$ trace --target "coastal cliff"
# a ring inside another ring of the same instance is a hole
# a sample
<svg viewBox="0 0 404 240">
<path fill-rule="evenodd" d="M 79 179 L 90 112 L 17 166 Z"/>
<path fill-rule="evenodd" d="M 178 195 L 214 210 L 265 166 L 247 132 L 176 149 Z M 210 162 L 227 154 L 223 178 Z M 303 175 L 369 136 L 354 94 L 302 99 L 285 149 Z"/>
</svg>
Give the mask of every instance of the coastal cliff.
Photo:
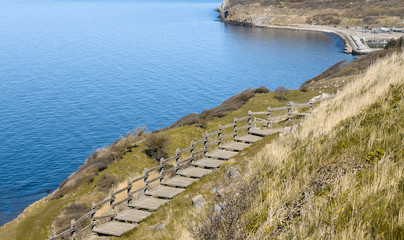
<svg viewBox="0 0 404 240">
<path fill-rule="evenodd" d="M 218 9 L 220 13 L 220 18 L 225 22 L 233 24 L 248 26 L 266 27 L 274 25 L 280 25 L 284 26 L 296 24 L 300 24 L 338 26 L 360 26 L 364 27 L 385 26 L 393 26 L 400 27 L 404 26 L 404 2 L 399 0 L 385 1 L 367 1 L 363 0 L 341 1 L 330 0 L 326 1 L 314 0 L 310 1 L 298 0 L 223 0 L 222 4 Z"/>
</svg>

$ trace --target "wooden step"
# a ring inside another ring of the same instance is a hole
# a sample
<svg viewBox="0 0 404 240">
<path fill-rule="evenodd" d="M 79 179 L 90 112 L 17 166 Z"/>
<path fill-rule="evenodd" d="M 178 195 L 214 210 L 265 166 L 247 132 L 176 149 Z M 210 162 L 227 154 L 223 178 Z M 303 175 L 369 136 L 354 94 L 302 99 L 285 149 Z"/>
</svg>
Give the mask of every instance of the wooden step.
<svg viewBox="0 0 404 240">
<path fill-rule="evenodd" d="M 207 157 L 219 159 L 227 160 L 233 157 L 239 153 L 231 151 L 230 151 L 218 149 L 219 150 L 212 151 L 214 152 L 209 152 L 204 155 Z"/>
<path fill-rule="evenodd" d="M 262 137 L 248 134 L 249 135 L 247 135 L 240 137 L 236 137 L 235 140 L 238 141 L 246 143 L 254 143 L 262 139 Z"/>
<path fill-rule="evenodd" d="M 203 158 L 201 159 L 196 161 L 191 164 L 194 166 L 205 168 L 216 168 L 220 166 L 220 165 L 224 163 L 224 161 L 222 160 L 218 160 L 210 158 Z"/>
<path fill-rule="evenodd" d="M 274 134 L 284 132 L 284 128 L 270 128 L 268 129 L 251 129 L 249 132 L 249 134 L 261 136 L 263 137 Z"/>
<path fill-rule="evenodd" d="M 119 212 L 117 216 L 115 218 L 116 220 L 130 222 L 134 223 L 138 223 L 142 221 L 144 219 L 150 216 L 151 214 L 150 212 L 138 210 L 136 209 L 127 209 L 120 212 Z"/>
<path fill-rule="evenodd" d="M 185 188 L 189 185 L 198 180 L 199 179 L 185 177 L 177 175 L 177 176 L 174 177 L 163 181 L 161 184 L 164 185 L 174 187 L 178 187 Z"/>
<path fill-rule="evenodd" d="M 230 142 L 220 146 L 219 145 L 219 149 L 224 149 L 230 151 L 241 151 L 245 148 L 249 147 L 251 145 L 247 143 L 237 142 L 233 142 L 235 141 L 231 142 Z"/>
<path fill-rule="evenodd" d="M 143 197 L 145 198 L 141 198 L 134 201 L 130 204 L 129 203 L 129 207 L 133 207 L 139 209 L 143 209 L 151 211 L 155 211 L 156 210 L 161 206 L 168 202 L 168 200 L 151 197 Z"/>
<path fill-rule="evenodd" d="M 212 170 L 200 168 L 194 167 L 188 167 L 188 168 L 178 171 L 177 174 L 180 175 L 187 177 L 200 178 L 205 175 L 213 171 Z"/>
<path fill-rule="evenodd" d="M 132 224 L 119 222 L 113 221 L 112 222 L 108 222 L 100 225 L 93 228 L 93 232 L 100 234 L 119 237 L 123 234 L 133 229 L 138 225 L 136 224 Z"/>
<path fill-rule="evenodd" d="M 160 185 L 160 186 L 157 187 L 151 190 L 146 192 L 145 195 L 161 198 L 170 199 L 174 197 L 176 195 L 180 193 L 186 189 L 181 188 L 177 188 L 165 186 Z"/>
</svg>

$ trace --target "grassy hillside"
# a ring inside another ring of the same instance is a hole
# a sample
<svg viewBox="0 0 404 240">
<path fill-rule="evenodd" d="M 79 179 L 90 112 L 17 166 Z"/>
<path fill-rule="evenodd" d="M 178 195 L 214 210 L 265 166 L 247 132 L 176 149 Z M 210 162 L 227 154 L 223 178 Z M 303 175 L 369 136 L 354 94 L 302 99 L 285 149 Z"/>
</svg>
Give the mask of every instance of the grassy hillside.
<svg viewBox="0 0 404 240">
<path fill-rule="evenodd" d="M 142 174 L 144 168 L 150 168 L 159 164 L 144 154 L 146 148 L 141 140 L 143 138 L 135 134 L 129 134 L 108 147 L 95 152 L 79 170 L 63 183 L 59 189 L 47 197 L 31 205 L 16 219 L 0 228 L 0 239 L 47 239 L 53 230 L 58 233 L 70 226 L 70 219 L 77 218 L 89 211 L 91 202 L 98 202 L 106 198 L 110 190 L 126 182 L 129 177 L 134 178 Z M 257 94 L 237 110 L 230 112 L 225 116 L 219 110 L 219 117 L 210 118 L 206 123 L 206 128 L 202 128 L 195 124 L 174 128 L 158 133 L 167 135 L 169 139 L 168 155 L 172 157 L 175 153 L 175 149 L 188 147 L 191 140 L 198 140 L 202 137 L 204 132 L 216 131 L 219 124 L 227 124 L 233 122 L 234 116 L 245 116 L 248 110 L 263 111 L 269 106 L 275 107 L 287 105 L 287 101 L 304 102 L 319 94 L 318 91 L 301 92 L 297 90 L 287 92 L 286 99 L 281 101 L 274 98 L 274 93 L 267 93 Z M 147 226 L 161 215 L 155 213 L 153 217 L 141 224 L 139 229 Z M 202 192 L 203 186 L 195 186 L 198 192 Z M 174 205 L 179 203 L 174 201 L 165 207 Z M 182 211 L 180 207 L 169 211 Z"/>
<path fill-rule="evenodd" d="M 198 239 L 404 239 L 404 125 L 404 53 L 399 52 L 379 61 L 349 84 L 333 99 L 322 103 L 294 134 L 283 139 L 269 140 L 267 145 L 254 156 L 250 156 L 246 175 L 236 184 L 237 188 L 226 186 L 231 190 L 220 200 L 226 207 L 214 216 L 197 223 L 196 235 Z M 244 201 L 235 201 L 239 196 L 243 196 Z M 258 186 L 253 192 L 249 186 Z M 238 218 L 237 224 L 230 220 Z"/>
<path fill-rule="evenodd" d="M 133 231 L 125 235 L 122 239 L 189 239 L 193 237 L 199 239 L 261 239 L 265 238 L 288 239 L 297 236 L 304 238 L 343 238 L 358 239 L 367 238 L 400 239 L 404 234 L 404 161 L 404 122 L 402 117 L 404 113 L 404 53 L 391 51 L 374 57 L 372 61 L 384 56 L 366 70 L 362 69 L 350 75 L 351 81 L 335 98 L 321 104 L 292 136 L 269 137 L 247 149 L 216 171 L 194 184 L 144 221 Z M 125 183 L 128 177 L 133 178 L 142 174 L 144 168 L 149 168 L 159 164 L 144 154 L 145 147 L 140 134 L 128 134 L 109 147 L 94 154 L 87 161 L 87 166 L 76 173 L 76 177 L 64 182 L 58 191 L 30 206 L 16 219 L 0 228 L 0 239 L 46 239 L 54 231 L 59 232 L 68 227 L 72 218 L 76 219 L 89 210 L 90 202 L 99 202 L 107 197 L 109 190 Z M 218 125 L 231 123 L 235 116 L 245 116 L 248 110 L 261 111 L 269 107 L 285 106 L 288 101 L 305 102 L 322 92 L 333 92 L 337 89 L 314 90 L 309 87 L 303 91 L 295 90 L 288 91 L 284 100 L 277 100 L 277 92 L 257 94 L 238 109 L 210 119 L 202 129 L 198 123 L 170 129 L 157 134 L 166 134 L 169 139 L 168 156 L 174 156 L 175 149 L 188 147 L 190 140 L 199 140 L 204 132 L 216 130 Z M 191 198 L 201 193 L 207 201 L 203 208 L 193 208 Z M 236 170 L 243 176 L 230 179 L 229 173 Z M 369 58 L 361 57 L 354 66 L 363 66 L 360 61 L 369 62 Z M 344 77 L 337 72 L 345 68 L 340 68 L 331 76 Z"/>
<path fill-rule="evenodd" d="M 399 0 L 351 0 L 347 1 L 335 0 L 281 0 L 277 1 L 273 0 L 224 0 L 222 7 L 223 12 L 222 16 L 226 21 L 233 22 L 237 22 L 248 25 L 254 24 L 263 25 L 268 24 L 277 25 L 306 24 L 348 26 L 367 26 L 371 27 L 376 26 L 404 26 L 404 2 Z"/>
</svg>

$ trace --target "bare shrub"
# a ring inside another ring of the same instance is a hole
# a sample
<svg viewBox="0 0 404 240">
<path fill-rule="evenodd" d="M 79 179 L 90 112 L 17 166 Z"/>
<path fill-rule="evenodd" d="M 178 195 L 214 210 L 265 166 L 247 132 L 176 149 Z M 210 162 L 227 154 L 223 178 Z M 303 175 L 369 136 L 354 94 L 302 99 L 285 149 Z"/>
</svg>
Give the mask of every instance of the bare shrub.
<svg viewBox="0 0 404 240">
<path fill-rule="evenodd" d="M 81 204 L 73 203 L 64 207 L 62 210 L 61 214 L 56 217 L 53 221 L 54 226 L 58 233 L 59 232 L 66 230 L 70 228 L 70 220 L 74 219 L 76 220 L 78 219 L 85 214 L 90 211 L 90 207 L 85 204 Z M 85 225 L 89 224 L 89 220 L 87 220 L 81 225 Z"/>
<path fill-rule="evenodd" d="M 259 88 L 253 89 L 254 93 L 259 93 L 257 94 L 264 93 L 268 93 L 270 92 L 269 89 L 268 89 L 264 86 L 260 86 Z"/>
<path fill-rule="evenodd" d="M 171 128 L 183 126 L 190 125 L 197 123 L 199 123 L 199 127 L 205 128 L 206 124 L 204 123 L 211 120 L 214 118 L 221 118 L 226 116 L 227 112 L 233 111 L 238 109 L 248 102 L 248 100 L 253 97 L 257 94 L 267 93 L 270 91 L 266 87 L 262 86 L 261 87 L 252 89 L 248 89 L 233 96 L 224 101 L 221 105 L 212 109 L 202 111 L 201 113 L 197 115 L 193 113 L 181 118 L 169 127 L 161 130 L 166 130 Z"/>
<path fill-rule="evenodd" d="M 204 119 L 209 121 L 209 119 L 210 121 L 213 117 L 214 119 L 215 111 L 212 109 L 208 110 L 205 110 L 199 114 L 200 119 Z"/>
<path fill-rule="evenodd" d="M 112 187 L 117 181 L 117 178 L 113 176 L 109 175 L 103 175 L 99 178 L 98 178 L 95 184 L 97 188 L 98 189 L 106 194 L 108 194 L 108 193 Z"/>
<path fill-rule="evenodd" d="M 173 124 L 169 127 L 177 127 L 190 125 L 195 124 L 200 122 L 200 117 L 196 114 L 194 112 L 183 117 L 178 120 Z"/>
<path fill-rule="evenodd" d="M 400 37 L 399 39 L 392 39 L 386 44 L 385 49 L 399 49 L 404 48 L 404 37 Z"/>
<path fill-rule="evenodd" d="M 208 128 L 208 121 L 205 119 L 201 119 L 198 126 L 201 128 L 206 129 Z"/>
<path fill-rule="evenodd" d="M 274 98 L 281 101 L 286 100 L 287 94 L 288 89 L 287 88 L 283 86 L 280 86 L 275 89 L 275 91 Z"/>
<path fill-rule="evenodd" d="M 213 207 L 208 210 L 208 219 L 200 225 L 195 227 L 192 234 L 194 239 L 215 240 L 224 240 L 226 239 L 243 240 L 247 238 L 249 231 L 249 219 L 246 217 L 249 209 L 258 190 L 258 181 L 254 180 L 251 182 L 243 182 L 236 187 L 237 191 L 232 191 L 226 195 L 217 197 L 217 206 L 220 206 L 220 210 Z"/>
<path fill-rule="evenodd" d="M 150 133 L 146 138 L 144 142 L 144 143 L 147 147 L 148 148 L 144 151 L 146 155 L 147 155 L 158 162 L 161 158 L 165 158 L 169 155 L 167 153 L 169 145 L 169 139 L 167 135 L 162 133 Z"/>
</svg>

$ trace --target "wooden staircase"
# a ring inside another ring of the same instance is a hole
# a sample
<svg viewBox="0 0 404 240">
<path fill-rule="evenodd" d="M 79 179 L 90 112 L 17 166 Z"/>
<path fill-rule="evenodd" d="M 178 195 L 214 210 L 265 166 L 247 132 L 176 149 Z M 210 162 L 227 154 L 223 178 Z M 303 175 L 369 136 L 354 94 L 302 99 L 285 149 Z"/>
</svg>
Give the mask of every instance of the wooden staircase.
<svg viewBox="0 0 404 240">
<path fill-rule="evenodd" d="M 111 222 L 108 222 L 94 228 L 93 232 L 99 236 L 113 236 L 118 237 L 127 232 L 135 228 L 137 224 L 152 214 L 152 211 L 156 210 L 178 194 L 185 190 L 186 187 L 195 182 L 205 175 L 211 173 L 213 169 L 218 168 L 228 160 L 238 154 L 238 152 L 250 146 L 253 143 L 237 142 L 233 142 L 220 146 L 220 149 L 208 153 L 207 152 L 203 158 L 192 163 L 191 166 L 178 171 L 174 177 L 162 181 L 161 185 L 145 193 L 146 197 L 136 200 L 128 205 L 129 208 L 118 213 Z M 261 139 L 263 137 L 256 137 Z"/>
<path fill-rule="evenodd" d="M 235 156 L 241 151 L 267 136 L 284 132 L 286 128 L 270 128 L 274 120 L 282 121 L 298 116 L 305 116 L 312 112 L 312 103 L 302 104 L 294 104 L 290 102 L 287 107 L 272 108 L 268 107 L 267 111 L 261 112 L 255 112 L 249 111 L 247 116 L 240 118 L 235 118 L 233 123 L 218 127 L 218 131 L 204 134 L 203 139 L 195 142 L 191 141 L 190 147 L 182 150 L 177 150 L 175 156 L 167 159 L 161 159 L 160 165 L 144 171 L 144 175 L 133 180 L 128 179 L 128 186 L 115 191 L 111 191 L 111 196 L 100 203 L 92 204 L 91 211 L 77 220 L 72 220 L 71 228 L 57 235 L 53 233 L 49 240 L 63 239 L 67 236 L 71 239 L 105 240 L 109 236 L 119 237 L 123 234 L 132 230 L 142 221 L 181 192 L 204 176 L 210 173 Z M 90 218 L 90 224 L 83 229 L 90 229 L 92 235 L 84 235 L 81 230 L 77 230 L 77 224 L 86 218 Z M 110 214 L 101 216 L 95 216 L 97 209 L 108 203 L 110 207 Z M 293 107 L 298 108 L 302 107 L 309 108 L 309 112 L 292 112 Z M 287 111 L 286 115 L 271 117 L 272 111 Z M 116 195 L 126 193 L 127 197 L 116 202 Z M 134 190 L 134 184 L 143 182 L 143 186 Z M 182 159 L 180 155 L 189 152 L 190 157 Z M 266 115 L 264 120 L 253 116 L 255 115 Z M 157 172 L 158 176 L 150 179 L 152 172 Z M 202 149 L 195 151 L 197 144 L 202 145 Z M 230 141 L 224 141 L 225 138 L 231 138 Z M 226 134 L 226 129 L 232 132 Z M 243 131 L 247 134 L 241 136 Z M 137 198 L 133 197 L 136 193 Z"/>
</svg>

